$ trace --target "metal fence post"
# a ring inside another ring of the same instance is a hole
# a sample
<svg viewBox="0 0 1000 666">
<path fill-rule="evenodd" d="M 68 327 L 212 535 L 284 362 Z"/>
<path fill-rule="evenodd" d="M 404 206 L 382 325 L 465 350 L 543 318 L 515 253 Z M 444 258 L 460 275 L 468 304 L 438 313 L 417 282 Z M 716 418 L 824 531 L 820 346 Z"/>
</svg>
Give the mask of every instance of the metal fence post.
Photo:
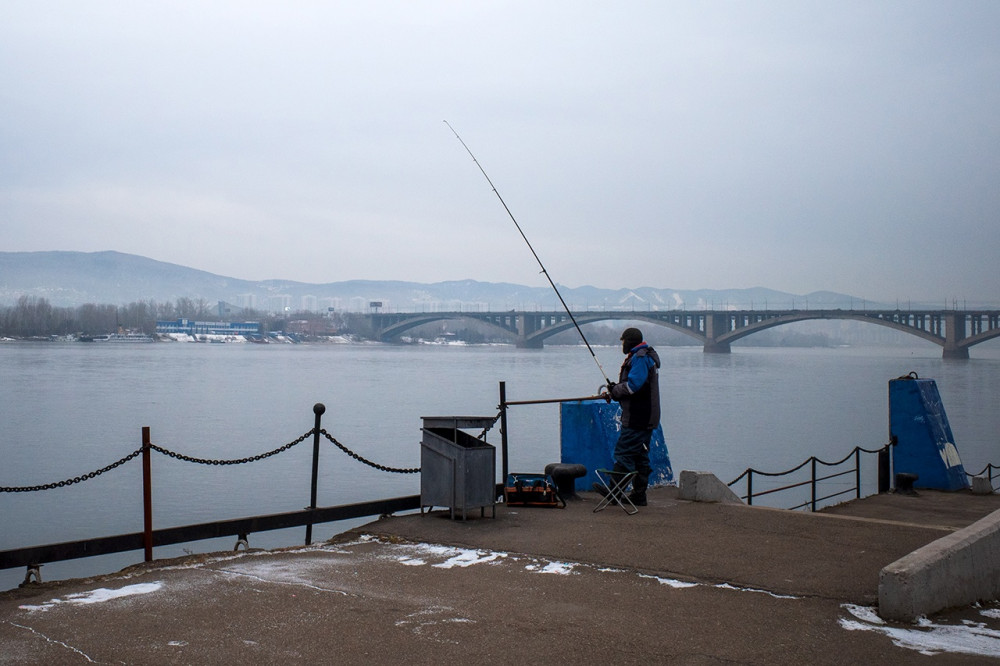
<svg viewBox="0 0 1000 666">
<path fill-rule="evenodd" d="M 502 483 L 505 484 L 509 472 L 508 467 L 508 445 L 507 422 L 507 412 L 506 389 L 505 382 L 499 382 L 500 412 L 501 442 L 501 451 L 502 463 L 501 467 L 502 473 Z"/>
<path fill-rule="evenodd" d="M 877 458 L 878 494 L 889 492 L 890 488 L 890 464 L 889 445 L 887 445 L 878 451 Z"/>
<path fill-rule="evenodd" d="M 814 455 L 811 459 L 811 511 L 816 512 L 816 486 L 817 482 L 816 465 L 817 460 Z"/>
<path fill-rule="evenodd" d="M 861 482 L 860 459 L 860 447 L 855 447 L 855 468 L 856 490 L 856 499 L 861 499 Z"/>
<path fill-rule="evenodd" d="M 752 468 L 747 470 L 747 505 L 750 506 L 752 505 L 753 495 L 753 489 L 752 478 L 753 472 Z"/>
<path fill-rule="evenodd" d="M 317 503 L 318 471 L 319 451 L 321 428 L 321 419 L 322 415 L 325 411 L 325 406 L 321 403 L 316 403 L 313 408 L 315 419 L 313 434 L 313 449 L 312 464 L 310 506 L 306 508 L 313 510 L 316 509 Z M 311 545 L 313 524 L 311 518 L 306 527 L 305 545 Z"/>
<path fill-rule="evenodd" d="M 144 526 L 143 537 L 144 561 L 149 562 L 153 561 L 152 514 L 151 479 L 151 449 L 150 426 L 142 427 L 142 463 L 143 485 L 143 512 Z"/>
</svg>

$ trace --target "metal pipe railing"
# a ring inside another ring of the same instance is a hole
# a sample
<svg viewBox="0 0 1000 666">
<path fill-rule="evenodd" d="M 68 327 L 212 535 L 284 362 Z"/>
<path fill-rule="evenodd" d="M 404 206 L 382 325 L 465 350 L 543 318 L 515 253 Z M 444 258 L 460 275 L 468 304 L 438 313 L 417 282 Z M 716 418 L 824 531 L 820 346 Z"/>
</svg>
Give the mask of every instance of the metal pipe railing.
<svg viewBox="0 0 1000 666">
<path fill-rule="evenodd" d="M 147 538 L 151 540 L 153 546 L 157 547 L 230 536 L 245 538 L 249 534 L 377 515 L 386 515 L 403 511 L 418 510 L 420 506 L 420 495 L 412 495 L 337 506 L 310 508 L 291 512 L 247 517 L 158 529 L 152 531 L 93 538 L 69 542 L 50 544 L 0 551 L 0 569 L 4 569 L 118 553 L 144 549 Z"/>
<path fill-rule="evenodd" d="M 790 508 L 797 509 L 809 506 L 814 513 L 821 502 L 853 491 L 856 498 L 861 498 L 861 453 L 877 454 L 877 480 L 879 493 L 889 491 L 890 462 L 889 453 L 890 447 L 896 443 L 894 438 L 881 449 L 866 449 L 856 446 L 846 457 L 834 462 L 827 462 L 813 456 L 793 468 L 779 472 L 764 472 L 750 467 L 727 485 L 731 487 L 746 477 L 746 493 L 742 498 L 751 506 L 755 498 L 806 486 L 810 487 L 810 497 L 808 501 Z M 754 475 L 776 478 L 794 473 L 806 466 L 810 465 L 810 475 L 808 480 L 755 492 L 753 486 Z M 818 493 L 818 483 L 854 473 L 854 487 L 821 497 Z M 818 465 L 833 467 L 844 464 L 853 456 L 855 465 L 849 469 L 826 475 L 819 475 Z"/>
<path fill-rule="evenodd" d="M 499 384 L 499 418 L 501 425 L 501 432 L 502 478 L 506 479 L 509 473 L 508 464 L 508 448 L 507 411 L 510 406 L 517 406 L 551 404 L 592 400 L 606 400 L 605 395 L 595 395 L 583 397 L 542 399 L 508 401 L 506 397 L 506 382 L 502 381 Z M 502 493 L 502 483 L 497 491 Z"/>
</svg>

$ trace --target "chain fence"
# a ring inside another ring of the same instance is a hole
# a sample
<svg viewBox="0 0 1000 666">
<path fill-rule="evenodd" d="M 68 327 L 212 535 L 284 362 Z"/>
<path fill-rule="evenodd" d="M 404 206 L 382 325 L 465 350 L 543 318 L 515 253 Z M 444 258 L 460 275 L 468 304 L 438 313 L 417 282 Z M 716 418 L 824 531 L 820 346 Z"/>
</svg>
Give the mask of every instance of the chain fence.
<svg viewBox="0 0 1000 666">
<path fill-rule="evenodd" d="M 30 486 L 12 487 L 6 487 L 0 486 L 0 493 L 12 493 L 29 492 L 47 490 L 69 486 L 78 483 L 95 478 L 122 465 L 138 456 L 142 453 L 142 449 L 140 448 L 119 460 L 107 466 L 89 473 L 57 482 Z"/>
<path fill-rule="evenodd" d="M 275 449 L 255 455 L 236 459 L 214 459 L 202 458 L 186 455 L 155 444 L 149 443 L 150 450 L 184 462 L 214 466 L 228 466 L 256 462 L 282 453 L 296 446 L 317 433 L 316 429 L 312 428 L 294 440 Z M 144 450 L 140 448 L 111 464 L 89 473 L 56 482 L 26 486 L 0 486 L 0 493 L 18 493 L 48 490 L 65 487 L 95 478 L 120 466 L 139 456 Z M 320 429 L 319 433 L 342 451 L 354 459 L 377 470 L 391 473 L 408 474 L 420 473 L 421 468 L 397 468 L 379 464 L 365 458 L 340 442 L 325 429 Z M 499 412 L 476 438 L 484 441 L 487 433 L 494 427 L 501 417 Z"/>
<path fill-rule="evenodd" d="M 260 454 L 236 459 L 214 459 L 200 458 L 179 453 L 155 444 L 149 443 L 150 450 L 184 462 L 215 466 L 224 466 L 251 463 L 266 459 L 289 450 L 317 433 L 314 427 L 294 440 L 282 446 Z M 128 462 L 142 454 L 144 449 L 140 448 L 111 464 L 89 473 L 56 482 L 26 486 L 0 486 L 0 493 L 18 493 L 48 490 L 65 487 L 95 478 Z M 392 473 L 411 474 L 420 472 L 420 468 L 395 468 L 379 464 L 369 460 L 342 444 L 325 429 L 318 431 L 342 451 L 359 462 L 379 470 Z M 492 425 L 483 431 L 479 438 L 483 438 Z"/>
<path fill-rule="evenodd" d="M 333 444 L 346 454 L 358 461 L 375 469 L 389 473 L 410 474 L 419 473 L 422 468 L 398 468 L 386 466 L 376 463 L 365 458 L 352 450 L 340 442 L 327 431 L 321 428 L 320 433 Z M 477 437 L 480 440 L 485 440 L 486 435 L 501 418 L 501 414 L 499 412 Z"/>
<path fill-rule="evenodd" d="M 1000 470 L 1000 465 L 996 465 L 992 463 L 988 463 L 979 473 L 972 473 L 966 472 L 966 475 L 970 477 L 985 476 L 992 480 L 994 470 Z"/>
<path fill-rule="evenodd" d="M 350 449 L 341 443 L 323 428 L 319 432 L 327 439 L 346 454 L 364 464 L 381 471 L 393 473 L 408 474 L 419 473 L 421 468 L 395 468 L 382 465 L 368 460 Z"/>
<path fill-rule="evenodd" d="M 491 423 L 486 426 L 483 430 L 476 438 L 485 441 L 485 439 L 487 434 L 496 424 L 500 419 L 502 415 L 502 412 L 498 412 L 496 416 L 493 419 Z"/>
<path fill-rule="evenodd" d="M 151 449 L 172 458 L 186 462 L 208 465 L 221 466 L 243 464 L 262 460 L 284 452 L 309 438 L 316 430 L 311 429 L 296 439 L 280 447 L 267 452 L 252 456 L 236 459 L 210 459 L 198 458 L 178 453 L 154 444 L 150 444 Z"/>
</svg>

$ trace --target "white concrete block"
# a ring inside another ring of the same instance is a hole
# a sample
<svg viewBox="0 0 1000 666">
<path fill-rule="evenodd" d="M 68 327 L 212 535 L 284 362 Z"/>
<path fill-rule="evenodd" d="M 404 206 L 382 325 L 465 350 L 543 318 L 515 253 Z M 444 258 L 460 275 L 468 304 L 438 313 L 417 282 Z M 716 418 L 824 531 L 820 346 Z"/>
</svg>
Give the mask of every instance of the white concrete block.
<svg viewBox="0 0 1000 666">
<path fill-rule="evenodd" d="M 993 490 L 990 479 L 988 477 L 980 476 L 974 476 L 972 479 L 971 489 L 973 494 L 978 495 L 985 495 L 992 494 Z"/>
<path fill-rule="evenodd" d="M 684 470 L 680 472 L 679 495 L 680 499 L 703 502 L 743 503 L 739 496 L 713 474 L 709 472 Z"/>
</svg>

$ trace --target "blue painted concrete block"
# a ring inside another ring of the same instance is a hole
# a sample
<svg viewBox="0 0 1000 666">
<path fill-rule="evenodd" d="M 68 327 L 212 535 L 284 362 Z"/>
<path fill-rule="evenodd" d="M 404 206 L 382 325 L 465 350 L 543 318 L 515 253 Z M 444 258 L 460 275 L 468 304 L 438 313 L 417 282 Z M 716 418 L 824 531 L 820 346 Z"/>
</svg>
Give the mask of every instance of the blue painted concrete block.
<svg viewBox="0 0 1000 666">
<path fill-rule="evenodd" d="M 590 490 L 593 483 L 598 481 L 594 469 L 610 469 L 613 465 L 613 452 L 621 426 L 621 410 L 617 403 L 610 403 L 600 400 L 562 403 L 560 411 L 561 446 L 561 462 L 581 464 L 587 468 L 588 474 L 575 480 L 575 490 Z M 653 472 L 650 478 L 650 486 L 674 484 L 674 477 L 661 425 L 653 431 L 650 447 L 650 460 Z"/>
<path fill-rule="evenodd" d="M 969 482 L 959 455 L 938 389 L 934 380 L 911 377 L 903 377 L 889 381 L 889 420 L 890 436 L 897 437 L 897 445 L 892 448 L 894 473 L 910 473 L 919 475 L 914 487 L 952 491 L 967 488 Z"/>
</svg>

